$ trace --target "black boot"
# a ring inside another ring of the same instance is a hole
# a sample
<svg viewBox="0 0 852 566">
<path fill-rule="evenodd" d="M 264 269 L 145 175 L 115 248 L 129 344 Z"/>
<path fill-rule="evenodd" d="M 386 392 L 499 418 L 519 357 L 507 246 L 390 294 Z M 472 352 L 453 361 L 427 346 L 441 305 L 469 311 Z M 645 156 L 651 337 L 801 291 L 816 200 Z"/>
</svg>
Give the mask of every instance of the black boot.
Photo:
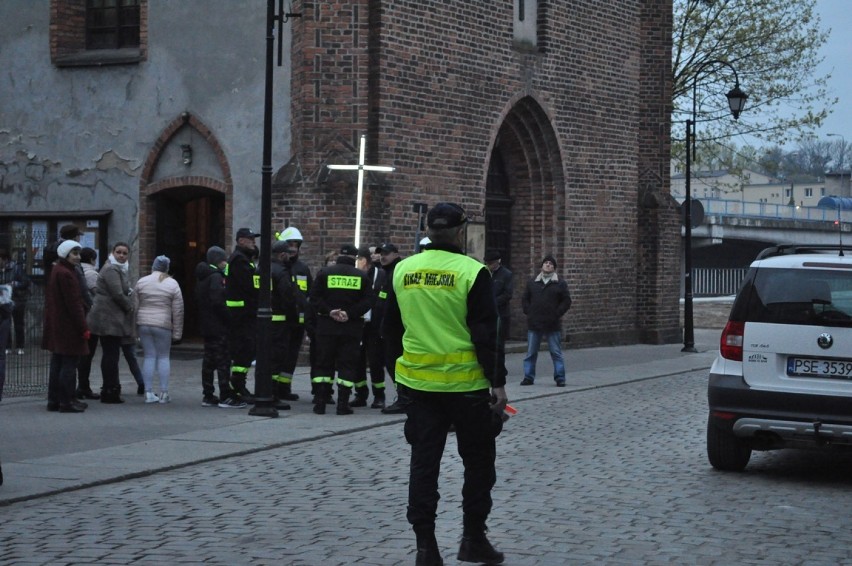
<svg viewBox="0 0 852 566">
<path fill-rule="evenodd" d="M 483 523 L 464 525 L 463 534 L 457 558 L 461 562 L 472 562 L 490 565 L 502 564 L 504 560 L 504 554 L 496 550 L 487 539 L 486 534 L 487 529 Z"/>
<path fill-rule="evenodd" d="M 299 399 L 299 395 L 292 393 L 291 384 L 289 383 L 277 383 L 278 398 L 287 401 L 295 401 Z"/>
<path fill-rule="evenodd" d="M 434 533 L 434 528 L 428 529 L 421 529 L 417 528 L 415 532 L 417 539 L 417 550 L 415 566 L 443 566 L 444 563 L 440 553 Z"/>
<path fill-rule="evenodd" d="M 368 394 L 368 390 L 366 387 L 355 389 L 355 395 L 350 403 L 350 407 L 366 407 L 367 403 Z"/>
<path fill-rule="evenodd" d="M 120 395 L 120 389 L 111 388 L 107 389 L 101 389 L 100 402 L 107 404 L 119 404 L 124 402 Z"/>
<path fill-rule="evenodd" d="M 338 386 L 338 398 L 336 410 L 336 415 L 349 415 L 354 413 L 349 404 L 349 400 L 351 393 L 351 389 L 347 387 Z"/>
<path fill-rule="evenodd" d="M 313 411 L 315 414 L 322 415 L 326 414 L 326 407 L 327 401 L 330 396 L 330 391 L 326 393 L 326 387 L 331 388 L 330 384 L 315 384 L 315 391 Z"/>
</svg>

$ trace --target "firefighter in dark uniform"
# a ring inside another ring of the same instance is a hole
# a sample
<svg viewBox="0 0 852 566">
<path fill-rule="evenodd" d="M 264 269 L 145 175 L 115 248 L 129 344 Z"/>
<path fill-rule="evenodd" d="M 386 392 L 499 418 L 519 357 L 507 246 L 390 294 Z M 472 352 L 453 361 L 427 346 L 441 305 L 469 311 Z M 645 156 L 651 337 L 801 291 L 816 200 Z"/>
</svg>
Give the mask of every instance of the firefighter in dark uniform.
<svg viewBox="0 0 852 566">
<path fill-rule="evenodd" d="M 284 402 L 293 396 L 291 390 L 292 374 L 286 375 L 287 351 L 286 346 L 289 342 L 290 326 L 287 319 L 288 313 L 292 313 L 295 302 L 295 287 L 289 269 L 289 263 L 291 244 L 285 241 L 279 240 L 272 244 L 271 253 L 270 278 L 272 287 L 271 300 L 271 342 L 273 346 L 271 352 L 271 370 L 273 385 L 273 395 L 277 409 L 290 410 L 290 405 Z"/>
<path fill-rule="evenodd" d="M 254 398 L 247 388 L 247 374 L 255 357 L 256 341 L 256 326 L 259 290 L 259 276 L 252 258 L 256 252 L 255 238 L 260 235 L 248 228 L 240 228 L 237 232 L 235 249 L 229 259 L 227 267 L 225 297 L 231 320 L 228 339 L 229 351 L 231 358 L 231 388 L 241 400 L 253 404 Z"/>
<path fill-rule="evenodd" d="M 313 284 L 311 270 L 307 265 L 298 258 L 303 239 L 302 234 L 295 226 L 290 226 L 278 235 L 278 240 L 290 244 L 289 260 L 287 266 L 293 282 L 296 287 L 295 302 L 287 312 L 288 340 L 287 344 L 283 347 L 286 353 L 286 359 L 281 372 L 278 390 L 281 399 L 294 401 L 300 399 L 297 394 L 292 393 L 292 382 L 293 374 L 297 365 L 301 348 L 307 327 L 313 323 L 313 319 L 308 298 Z M 310 329 L 309 334 L 311 342 L 309 346 L 311 363 L 313 361 L 315 347 L 311 335 L 314 331 Z"/>
<path fill-rule="evenodd" d="M 312 381 L 316 388 L 316 402 L 313 409 L 316 414 L 323 414 L 332 390 L 332 377 L 337 371 L 338 396 L 336 414 L 341 415 L 353 414 L 349 404 L 349 398 L 357 380 L 360 352 L 360 343 L 363 332 L 363 316 L 370 308 L 372 297 L 370 282 L 365 273 L 355 266 L 357 250 L 353 245 L 344 245 L 335 264 L 324 267 L 318 272 L 310 298 L 316 317 L 315 341 L 317 350 L 315 364 L 312 368 Z"/>
<path fill-rule="evenodd" d="M 497 356 L 498 313 L 488 268 L 462 252 L 467 218 L 463 208 L 451 203 L 438 203 L 426 214 L 431 244 L 426 250 L 402 261 L 395 267 L 392 290 L 388 298 L 383 329 L 385 340 L 396 345 L 401 354 L 396 362 L 396 377 L 400 402 L 406 410 L 405 437 L 411 447 L 410 478 L 407 517 L 417 537 L 417 566 L 443 565 L 435 535 L 440 465 L 449 429 L 454 427 L 464 470 L 462 494 L 463 534 L 457 558 L 461 561 L 494 564 L 501 564 L 505 556 L 491 545 L 486 536 L 486 522 L 492 507 L 491 491 L 496 481 L 496 437 L 502 429 L 504 411 L 507 401 L 505 389 L 506 369 Z"/>
<path fill-rule="evenodd" d="M 384 286 L 385 278 L 385 272 L 380 266 L 372 265 L 370 248 L 363 246 L 359 249 L 355 265 L 361 270 L 365 272 L 371 284 L 372 296 L 371 308 L 365 316 L 364 329 L 361 346 L 361 356 L 359 364 L 358 381 L 355 388 L 355 397 L 349 406 L 356 407 L 362 407 L 367 406 L 368 390 L 367 373 L 369 369 L 374 399 L 371 408 L 385 408 L 385 371 L 384 348 L 381 338 L 381 317 L 376 315 L 376 304 L 378 300 L 378 295 Z"/>
</svg>

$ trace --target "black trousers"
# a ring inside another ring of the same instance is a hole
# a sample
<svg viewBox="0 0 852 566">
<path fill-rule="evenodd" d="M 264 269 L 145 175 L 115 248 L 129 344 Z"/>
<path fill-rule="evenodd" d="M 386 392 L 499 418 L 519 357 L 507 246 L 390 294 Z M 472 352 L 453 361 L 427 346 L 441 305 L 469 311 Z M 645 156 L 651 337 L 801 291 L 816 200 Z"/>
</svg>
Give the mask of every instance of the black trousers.
<svg viewBox="0 0 852 566">
<path fill-rule="evenodd" d="M 123 337 L 119 336 L 100 336 L 99 339 L 102 347 L 101 370 L 103 382 L 102 391 L 120 393 L 121 388 L 119 376 L 119 369 L 118 367 Z"/>
<path fill-rule="evenodd" d="M 350 389 L 354 387 L 357 376 L 360 352 L 360 336 L 321 334 L 315 334 L 316 349 L 316 357 L 311 372 L 313 384 L 333 384 L 336 370 L 338 386 Z"/>
<path fill-rule="evenodd" d="M 24 348 L 25 344 L 25 326 L 26 300 L 16 300 L 15 303 L 12 314 L 15 338 L 15 348 L 20 349 Z M 10 339 L 8 343 L 12 343 Z"/>
<path fill-rule="evenodd" d="M 241 316 L 232 318 L 228 339 L 228 348 L 231 360 L 231 387 L 239 392 L 246 388 L 247 374 L 255 357 L 256 341 L 256 316 Z"/>
<path fill-rule="evenodd" d="M 305 326 L 302 324 L 284 323 L 288 326 L 288 332 L 287 343 L 280 347 L 285 348 L 285 354 L 286 358 L 282 370 L 289 375 L 293 374 L 298 363 L 298 359 L 305 333 Z M 276 343 L 275 347 L 279 347 Z"/>
<path fill-rule="evenodd" d="M 272 321 L 270 326 L 271 334 L 270 367 L 273 381 L 280 383 L 290 384 L 292 380 L 292 371 L 287 372 L 289 357 L 289 346 L 291 326 L 285 322 L 277 321 Z"/>
<path fill-rule="evenodd" d="M 367 376 L 368 368 L 374 396 L 383 397 L 385 388 L 385 373 L 384 346 L 381 336 L 380 329 L 370 322 L 364 324 L 364 331 L 360 348 L 360 356 L 356 389 L 360 395 L 367 396 L 368 389 Z"/>
<path fill-rule="evenodd" d="M 491 490 L 496 482 L 496 437 L 502 429 L 502 419 L 490 409 L 490 391 L 484 390 L 467 393 L 430 393 L 412 390 L 400 385 L 399 390 L 400 403 L 404 405 L 408 417 L 404 429 L 406 439 L 411 448 L 409 495 L 407 518 L 414 529 L 434 527 L 439 498 L 438 484 L 441 461 L 451 424 L 455 427 L 458 450 L 464 464 L 464 478 L 462 492 L 462 504 L 465 524 L 484 524 L 492 508 Z"/>
<path fill-rule="evenodd" d="M 208 397 L 213 396 L 215 391 L 214 384 L 214 372 L 217 376 L 220 396 L 223 400 L 231 396 L 230 375 L 230 358 L 228 350 L 228 341 L 226 336 L 204 336 L 204 353 L 202 363 L 201 373 L 203 396 Z"/>
</svg>

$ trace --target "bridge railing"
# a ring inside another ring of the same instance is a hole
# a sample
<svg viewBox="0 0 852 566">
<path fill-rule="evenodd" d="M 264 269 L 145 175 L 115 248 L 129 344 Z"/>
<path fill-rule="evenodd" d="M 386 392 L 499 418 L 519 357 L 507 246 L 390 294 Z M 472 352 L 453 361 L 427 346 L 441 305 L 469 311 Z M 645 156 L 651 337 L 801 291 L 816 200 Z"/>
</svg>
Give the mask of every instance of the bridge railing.
<svg viewBox="0 0 852 566">
<path fill-rule="evenodd" d="M 832 222 L 838 219 L 838 210 L 820 208 L 813 206 L 809 207 L 755 202 L 746 202 L 734 200 L 707 198 L 699 198 L 706 214 L 751 217 L 786 219 L 792 220 Z M 840 218 L 843 223 L 852 222 L 852 211 L 840 211 Z"/>
<path fill-rule="evenodd" d="M 693 268 L 692 272 L 693 276 L 693 296 L 722 296 L 735 295 L 739 289 L 740 285 L 749 268 Z"/>
</svg>

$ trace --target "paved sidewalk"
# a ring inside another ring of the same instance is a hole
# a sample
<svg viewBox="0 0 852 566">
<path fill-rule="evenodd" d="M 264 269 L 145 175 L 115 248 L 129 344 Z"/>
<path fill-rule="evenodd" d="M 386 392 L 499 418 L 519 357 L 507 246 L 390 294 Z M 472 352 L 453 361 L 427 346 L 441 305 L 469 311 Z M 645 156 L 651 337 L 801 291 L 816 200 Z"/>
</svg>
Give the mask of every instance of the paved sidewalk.
<svg viewBox="0 0 852 566">
<path fill-rule="evenodd" d="M 123 363 L 121 379 L 126 403 L 117 406 L 91 401 L 85 414 L 47 413 L 44 399 L 32 397 L 6 399 L 0 406 L 0 456 L 6 483 L 0 488 L 0 506 L 48 495 L 141 476 L 208 461 L 384 426 L 397 426 L 404 421 L 404 415 L 383 415 L 377 409 L 360 408 L 351 416 L 337 416 L 332 409 L 325 417 L 312 414 L 307 368 L 299 368 L 294 379 L 294 391 L 302 397 L 276 419 L 250 416 L 247 409 L 206 408 L 201 406 L 200 358 L 173 359 L 169 404 L 145 404 Z M 695 330 L 697 353 L 681 353 L 681 344 L 617 346 L 566 351 L 567 387 L 556 388 L 550 375 L 551 363 L 546 351 L 539 354 L 537 383 L 530 387 L 520 387 L 523 353 L 507 355 L 509 373 L 508 394 L 511 404 L 523 412 L 525 400 L 710 368 L 718 348 L 719 330 Z"/>
</svg>

